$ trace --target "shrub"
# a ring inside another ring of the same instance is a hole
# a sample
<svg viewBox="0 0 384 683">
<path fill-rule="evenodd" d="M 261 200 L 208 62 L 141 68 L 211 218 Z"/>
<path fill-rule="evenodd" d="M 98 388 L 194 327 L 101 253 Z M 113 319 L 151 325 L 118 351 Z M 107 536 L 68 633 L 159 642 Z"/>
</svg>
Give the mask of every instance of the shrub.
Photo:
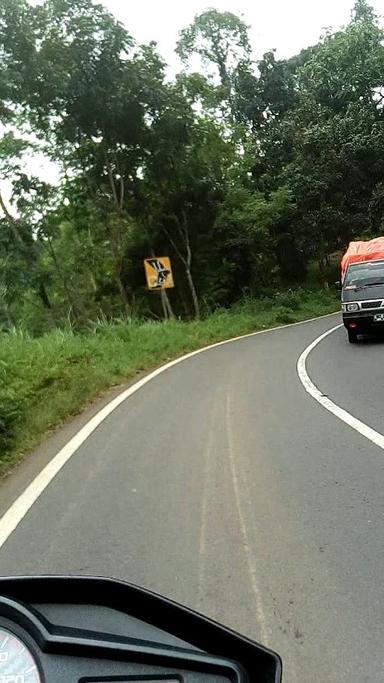
<svg viewBox="0 0 384 683">
<path fill-rule="evenodd" d="M 274 298 L 278 305 L 291 310 L 292 311 L 298 311 L 305 297 L 305 293 L 301 290 L 294 291 L 289 289 L 289 290 L 283 292 L 279 292 L 275 294 Z"/>
<path fill-rule="evenodd" d="M 19 424 L 25 419 L 24 408 L 24 400 L 22 396 L 17 396 L 15 392 L 5 389 L 0 389 L 0 451 L 4 456 L 11 451 L 15 443 Z"/>
</svg>

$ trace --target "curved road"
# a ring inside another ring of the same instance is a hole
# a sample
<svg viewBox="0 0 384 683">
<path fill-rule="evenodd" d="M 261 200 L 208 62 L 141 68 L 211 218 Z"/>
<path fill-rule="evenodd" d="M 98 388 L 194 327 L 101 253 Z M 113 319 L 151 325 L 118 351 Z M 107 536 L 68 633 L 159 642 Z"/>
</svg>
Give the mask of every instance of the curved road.
<svg viewBox="0 0 384 683">
<path fill-rule="evenodd" d="M 251 337 L 204 352 L 164 372 L 123 403 L 94 432 L 50 484 L 0 550 L 0 573 L 89 573 L 111 575 L 133 581 L 183 602 L 278 650 L 284 659 L 284 683 L 368 683 L 384 681 L 383 631 L 384 620 L 384 452 L 328 412 L 305 392 L 296 374 L 296 361 L 304 349 L 318 336 L 338 322 L 336 316 Z M 379 432 L 383 432 L 383 343 L 347 345 L 344 330 L 336 330 L 313 350 L 306 365 L 310 377 L 325 395 Z M 1 485 L 0 499 L 9 501 L 19 493 L 14 481 L 24 473 L 23 468 Z"/>
</svg>

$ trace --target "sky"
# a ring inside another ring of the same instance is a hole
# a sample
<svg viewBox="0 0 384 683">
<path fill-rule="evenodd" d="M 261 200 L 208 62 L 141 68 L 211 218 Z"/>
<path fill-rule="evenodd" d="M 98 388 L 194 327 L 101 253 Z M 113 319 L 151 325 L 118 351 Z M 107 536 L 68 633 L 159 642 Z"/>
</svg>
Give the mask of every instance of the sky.
<svg viewBox="0 0 384 683">
<path fill-rule="evenodd" d="M 250 32 L 255 58 L 260 58 L 265 51 L 275 48 L 278 57 L 283 58 L 298 53 L 301 49 L 317 42 L 326 27 L 338 27 L 347 23 L 355 0 L 135 0 L 102 0 L 102 2 L 114 16 L 124 23 L 131 35 L 139 42 L 157 41 L 159 52 L 173 70 L 178 70 L 179 64 L 174 49 L 179 31 L 192 22 L 195 15 L 211 7 L 221 11 L 229 11 L 241 16 L 251 28 Z M 370 4 L 375 7 L 378 14 L 384 15 L 384 0 L 371 0 Z"/>
</svg>

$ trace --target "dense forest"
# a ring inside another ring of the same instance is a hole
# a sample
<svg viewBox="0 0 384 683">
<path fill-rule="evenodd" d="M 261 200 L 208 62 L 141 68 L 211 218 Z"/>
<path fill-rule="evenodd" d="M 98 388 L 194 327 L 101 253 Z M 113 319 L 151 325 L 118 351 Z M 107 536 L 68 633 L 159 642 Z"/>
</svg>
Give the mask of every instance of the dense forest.
<svg viewBox="0 0 384 683">
<path fill-rule="evenodd" d="M 237 16 L 208 9 L 180 32 L 176 50 L 183 68 L 171 78 L 155 44 L 138 45 L 127 29 L 101 6 L 88 0 L 48 0 L 35 6 L 23 0 L 0 0 L 0 325 L 4 330 L 22 326 L 34 335 L 61 324 L 80 329 L 90 320 L 128 316 L 163 317 L 160 296 L 146 291 L 143 264 L 145 256 L 171 256 L 176 286 L 168 295 L 167 314 L 185 318 L 198 317 L 219 307 L 227 307 L 246 295 L 261 296 L 272 289 L 305 282 L 308 264 L 317 263 L 321 280 L 331 254 L 353 237 L 381 233 L 384 220 L 384 33 L 380 20 L 365 0 L 356 0 L 348 26 L 324 34 L 317 44 L 288 59 L 278 60 L 272 50 L 255 62 L 247 25 Z M 60 182 L 49 184 L 30 172 L 30 158 L 43 154 L 60 170 Z"/>
</svg>

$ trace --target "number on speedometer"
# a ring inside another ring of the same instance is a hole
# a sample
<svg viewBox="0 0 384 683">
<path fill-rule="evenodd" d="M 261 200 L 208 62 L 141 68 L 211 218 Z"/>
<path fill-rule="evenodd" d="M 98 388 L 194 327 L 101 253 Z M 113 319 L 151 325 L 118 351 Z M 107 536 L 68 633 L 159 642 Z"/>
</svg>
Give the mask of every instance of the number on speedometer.
<svg viewBox="0 0 384 683">
<path fill-rule="evenodd" d="M 10 631 L 0 628 L 0 683 L 41 683 L 41 680 L 36 662 L 33 656 L 24 643 Z"/>
</svg>

